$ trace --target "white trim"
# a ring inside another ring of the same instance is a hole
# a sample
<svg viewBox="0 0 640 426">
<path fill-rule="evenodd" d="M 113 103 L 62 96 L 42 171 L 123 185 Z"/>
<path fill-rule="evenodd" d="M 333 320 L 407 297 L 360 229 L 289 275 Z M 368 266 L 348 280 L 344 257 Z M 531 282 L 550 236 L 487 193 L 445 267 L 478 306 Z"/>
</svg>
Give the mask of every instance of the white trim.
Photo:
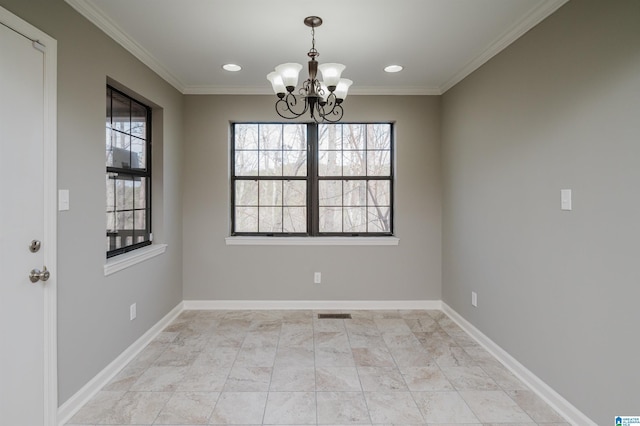
<svg viewBox="0 0 640 426">
<path fill-rule="evenodd" d="M 511 44 L 542 21 L 552 14 L 570 0 L 546 0 L 536 7 L 521 20 L 510 29 L 501 35 L 494 41 L 482 52 L 465 66 L 449 80 L 440 87 L 440 93 L 444 93 L 461 81 Z"/>
<path fill-rule="evenodd" d="M 37 42 L 45 50 L 38 48 L 43 54 L 44 71 L 43 76 L 44 89 L 43 98 L 43 177 L 44 181 L 43 192 L 44 223 L 43 238 L 47 248 L 43 250 L 44 263 L 52 273 L 43 289 L 44 293 L 43 311 L 44 315 L 44 343 L 43 352 L 44 374 L 43 381 L 44 393 L 43 397 L 44 411 L 43 425 L 50 426 L 57 424 L 57 325 L 57 41 L 42 31 L 0 6 L 0 21 L 26 37 Z"/>
<path fill-rule="evenodd" d="M 113 20 L 108 17 L 97 7 L 93 4 L 86 1 L 78 0 L 64 0 L 74 9 L 115 41 L 175 88 L 183 94 L 185 85 L 160 62 L 150 53 L 123 31 Z"/>
<path fill-rule="evenodd" d="M 272 246 L 276 245 L 289 246 L 299 246 L 303 245 L 312 246 L 398 246 L 400 239 L 397 237 L 265 237 L 259 236 L 253 237 L 231 236 L 225 238 L 226 245 L 263 245 Z"/>
<path fill-rule="evenodd" d="M 45 322 L 45 394 L 49 403 L 45 407 L 45 425 L 54 425 L 57 421 L 58 397 L 57 362 L 57 275 L 58 268 L 57 257 L 57 104 L 57 41 L 49 37 L 43 35 L 38 42 L 46 47 L 44 54 L 45 63 L 44 78 L 44 100 L 45 104 L 44 135 L 45 139 L 43 156 L 44 192 L 45 223 L 44 228 L 44 237 L 50 248 L 44 251 L 44 265 L 52 265 L 56 272 L 45 287 L 45 306 L 44 310 Z"/>
<path fill-rule="evenodd" d="M 151 342 L 158 336 L 160 332 L 176 318 L 183 310 L 183 303 L 181 302 L 124 351 L 106 367 L 63 404 L 58 408 L 58 425 L 62 426 L 67 422 L 93 397 L 107 384 L 130 362 Z"/>
<path fill-rule="evenodd" d="M 131 37 L 110 18 L 103 13 L 96 5 L 85 0 L 64 0 L 73 8 L 157 74 L 183 94 L 192 95 L 244 95 L 273 94 L 267 85 L 258 87 L 232 86 L 200 86 L 194 85 L 188 86 L 169 70 L 148 51 Z M 354 87 L 350 93 L 357 95 L 441 95 L 461 81 L 528 31 L 557 10 L 569 0 L 546 0 L 536 7 L 521 20 L 491 43 L 457 73 L 440 87 L 424 86 L 372 86 Z"/>
<path fill-rule="evenodd" d="M 429 95 L 441 95 L 443 91 L 438 87 L 410 86 L 357 86 L 349 91 L 349 95 L 388 95 L 393 96 L 397 95 L 404 96 L 416 95 L 420 96 Z M 186 86 L 182 93 L 188 95 L 270 95 L 275 96 L 269 85 L 259 86 L 210 86 L 204 85 L 202 86 Z"/>
<path fill-rule="evenodd" d="M 124 254 L 109 258 L 104 266 L 104 275 L 108 276 L 115 273 L 162 254 L 167 250 L 167 244 L 153 244 L 148 246 L 140 248 Z"/>
<path fill-rule="evenodd" d="M 550 406 L 574 426 L 598 426 L 583 413 L 513 357 L 444 302 L 442 302 L 442 310 L 457 324 L 491 354 L 497 359 L 517 377 Z"/>
<path fill-rule="evenodd" d="M 186 300 L 183 302 L 185 310 L 441 310 L 441 300 L 316 300 L 203 300 Z"/>
</svg>

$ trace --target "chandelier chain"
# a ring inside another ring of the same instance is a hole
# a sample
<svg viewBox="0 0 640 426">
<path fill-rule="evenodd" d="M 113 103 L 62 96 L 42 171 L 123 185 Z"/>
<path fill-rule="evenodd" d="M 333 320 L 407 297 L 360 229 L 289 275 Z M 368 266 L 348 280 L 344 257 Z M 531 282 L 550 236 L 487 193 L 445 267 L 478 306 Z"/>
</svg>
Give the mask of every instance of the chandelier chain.
<svg viewBox="0 0 640 426">
<path fill-rule="evenodd" d="M 312 47 L 310 51 L 308 52 L 308 56 L 314 58 L 319 56 L 319 54 L 315 47 L 315 27 L 311 27 L 312 43 Z"/>
</svg>

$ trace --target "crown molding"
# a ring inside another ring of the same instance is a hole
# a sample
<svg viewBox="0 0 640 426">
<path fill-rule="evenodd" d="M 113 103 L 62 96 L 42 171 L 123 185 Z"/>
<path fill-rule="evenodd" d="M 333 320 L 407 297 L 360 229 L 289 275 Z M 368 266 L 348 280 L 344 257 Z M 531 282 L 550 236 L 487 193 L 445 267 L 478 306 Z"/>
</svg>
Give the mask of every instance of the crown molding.
<svg viewBox="0 0 640 426">
<path fill-rule="evenodd" d="M 507 47 L 546 18 L 570 0 L 547 0 L 535 8 L 511 28 L 500 36 L 493 42 L 480 54 L 466 65 L 456 74 L 449 80 L 440 87 L 440 93 L 443 94 L 465 78 Z"/>
<path fill-rule="evenodd" d="M 349 92 L 350 95 L 383 95 L 387 96 L 394 95 L 400 96 L 417 95 L 421 96 L 428 95 L 441 95 L 442 93 L 440 89 L 436 87 L 408 86 L 387 86 L 383 87 L 375 86 L 362 86 L 352 87 Z M 186 86 L 182 92 L 183 94 L 192 95 L 274 95 L 270 87 L 263 86 L 259 87 L 253 86 Z"/>
<path fill-rule="evenodd" d="M 272 89 L 266 85 L 261 87 L 255 86 L 225 86 L 204 85 L 200 86 L 186 86 L 183 91 L 183 94 L 190 95 L 272 95 L 273 93 Z"/>
<path fill-rule="evenodd" d="M 136 42 L 112 20 L 101 12 L 101 10 L 88 1 L 78 0 L 65 0 L 65 2 L 128 51 L 153 71 L 179 91 L 184 94 L 185 85 L 152 55 L 145 49 Z"/>
<path fill-rule="evenodd" d="M 350 89 L 350 94 L 357 95 L 398 95 L 402 96 L 413 95 L 441 95 L 461 81 L 507 47 L 524 34 L 557 10 L 570 0 L 546 0 L 527 14 L 524 18 L 490 44 L 474 59 L 468 63 L 448 81 L 439 87 L 411 86 L 357 86 Z M 89 0 L 65 0 L 69 5 L 128 51 L 153 71 L 183 94 L 196 95 L 264 95 L 273 93 L 268 87 L 244 86 L 187 86 L 177 77 L 173 74 L 152 55 L 124 32 L 115 22 L 105 15 Z"/>
</svg>

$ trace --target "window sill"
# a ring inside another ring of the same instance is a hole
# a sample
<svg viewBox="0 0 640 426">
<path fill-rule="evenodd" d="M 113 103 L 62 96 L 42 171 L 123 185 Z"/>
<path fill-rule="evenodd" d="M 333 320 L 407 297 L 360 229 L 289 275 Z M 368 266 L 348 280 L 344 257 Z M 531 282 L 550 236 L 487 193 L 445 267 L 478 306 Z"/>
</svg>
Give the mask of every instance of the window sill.
<svg viewBox="0 0 640 426">
<path fill-rule="evenodd" d="M 225 238 L 226 245 L 250 245 L 254 246 L 259 245 L 300 246 L 304 245 L 313 246 L 398 246 L 400 239 L 396 237 L 315 237 L 245 237 L 231 236 Z"/>
<path fill-rule="evenodd" d="M 167 250 L 167 244 L 153 244 L 127 253 L 108 259 L 104 267 L 104 275 L 108 276 L 122 270 L 162 254 Z"/>
</svg>

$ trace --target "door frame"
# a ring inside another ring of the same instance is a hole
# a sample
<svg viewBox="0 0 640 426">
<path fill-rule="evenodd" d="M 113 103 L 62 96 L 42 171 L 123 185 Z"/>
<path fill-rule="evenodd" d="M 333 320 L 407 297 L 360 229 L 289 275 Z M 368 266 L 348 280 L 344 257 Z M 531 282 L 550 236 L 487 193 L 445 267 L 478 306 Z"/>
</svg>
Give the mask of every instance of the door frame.
<svg viewBox="0 0 640 426">
<path fill-rule="evenodd" d="M 8 27 L 39 44 L 44 56 L 44 72 L 43 76 L 44 84 L 43 151 L 44 205 L 44 226 L 43 239 L 47 247 L 44 251 L 44 263 L 51 272 L 50 278 L 43 287 L 44 295 L 44 352 L 43 356 L 44 368 L 43 382 L 44 386 L 44 426 L 57 426 L 58 397 L 57 382 L 57 223 L 57 41 L 42 31 L 0 6 L 0 23 Z"/>
</svg>

